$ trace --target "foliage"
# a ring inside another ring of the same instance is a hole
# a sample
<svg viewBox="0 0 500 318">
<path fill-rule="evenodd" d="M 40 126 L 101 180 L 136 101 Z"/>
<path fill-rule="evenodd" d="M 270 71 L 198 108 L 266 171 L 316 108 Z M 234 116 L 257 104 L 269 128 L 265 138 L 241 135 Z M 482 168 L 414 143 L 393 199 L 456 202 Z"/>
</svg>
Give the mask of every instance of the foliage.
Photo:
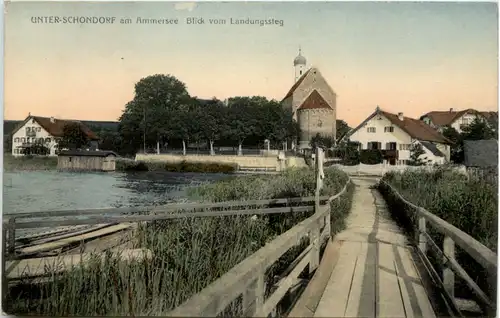
<svg viewBox="0 0 500 318">
<path fill-rule="evenodd" d="M 49 148 L 45 145 L 41 143 L 30 144 L 29 146 L 22 149 L 21 152 L 24 155 L 48 155 L 50 152 Z"/>
<path fill-rule="evenodd" d="M 189 162 L 185 161 L 179 162 L 168 162 L 166 163 L 160 162 L 122 161 L 117 161 L 116 166 L 116 171 L 160 171 L 183 172 L 213 173 L 230 173 L 235 172 L 238 168 L 237 164 L 206 162 Z"/>
<path fill-rule="evenodd" d="M 429 171 L 413 171 L 409 170 L 402 173 L 393 172 L 385 174 L 382 180 L 387 182 L 408 201 L 427 210 L 470 235 L 493 251 L 497 252 L 498 228 L 498 185 L 475 178 L 470 178 L 466 175 L 452 170 L 447 166 Z M 389 191 L 382 191 L 394 216 L 402 221 L 411 232 L 414 228 L 417 221 L 414 217 L 414 210 L 402 204 L 400 200 Z M 483 267 L 460 249 L 456 248 L 458 261 L 467 271 L 474 281 L 478 282 L 483 290 L 488 290 L 488 283 Z M 443 236 L 434 230 L 432 226 L 427 227 L 431 236 L 438 246 L 442 246 Z M 463 293 L 464 288 L 456 287 L 457 293 Z M 467 298 L 471 295 L 457 295 L 457 297 Z"/>
<path fill-rule="evenodd" d="M 310 146 L 314 149 L 318 147 L 325 149 L 329 149 L 335 146 L 335 138 L 328 136 L 324 136 L 318 133 L 310 139 Z"/>
<path fill-rule="evenodd" d="M 422 166 L 427 164 L 431 160 L 427 160 L 427 157 L 421 157 L 426 154 L 425 153 L 424 149 L 420 143 L 415 143 L 411 145 L 410 150 L 410 158 L 408 162 L 408 165 L 413 166 Z"/>
<path fill-rule="evenodd" d="M 353 142 L 346 140 L 348 141 L 344 141 L 340 142 L 336 150 L 335 151 L 335 156 L 341 158 L 343 166 L 344 165 L 358 165 L 361 161 L 359 148 L 359 144 L 355 142 Z"/>
<path fill-rule="evenodd" d="M 67 124 L 63 128 L 63 135 L 60 140 L 58 144 L 58 148 L 61 149 L 65 148 L 72 149 L 80 149 L 85 146 L 89 144 L 89 139 L 87 135 L 83 130 L 80 124 L 76 122 L 72 122 Z"/>
<path fill-rule="evenodd" d="M 361 150 L 360 155 L 360 163 L 371 165 L 380 164 L 383 162 L 383 156 L 381 151 L 377 149 L 368 149 L 364 150 Z"/>
<path fill-rule="evenodd" d="M 299 133 L 297 123 L 292 119 L 292 114 L 284 109 L 279 102 L 258 96 L 248 97 L 229 97 L 227 106 L 215 98 L 210 101 L 201 101 L 189 95 L 184 84 L 173 76 L 157 74 L 143 78 L 136 85 L 134 98 L 125 106 L 125 110 L 120 118 L 119 133 L 122 144 L 122 153 L 131 154 L 142 148 L 156 146 L 157 142 L 164 148 L 169 144 L 177 145 L 181 142 L 205 142 L 213 148 L 214 143 L 234 146 L 243 144 L 254 145 L 262 143 L 264 139 L 268 139 L 275 144 L 295 139 Z"/>
<path fill-rule="evenodd" d="M 151 249 L 153 258 L 131 263 L 124 263 L 109 255 L 84 267 L 77 267 L 57 278 L 51 276 L 48 283 L 40 286 L 29 285 L 19 288 L 30 292 L 20 293 L 11 288 L 6 312 L 20 314 L 25 313 L 55 316 L 66 315 L 161 316 L 205 287 L 240 262 L 311 213 L 298 213 L 274 218 L 265 215 L 254 218 L 248 216 L 193 218 L 183 218 L 165 221 L 158 221 L 138 229 L 138 245 Z M 201 201 L 216 201 L 254 199 L 266 199 L 297 196 L 310 196 L 314 194 L 315 179 L 312 170 L 291 170 L 276 176 L 244 176 L 203 187 L 190 193 L 194 199 Z M 342 220 L 349 212 L 352 187 L 348 187 L 348 192 L 332 205 L 332 229 L 335 233 L 342 225 Z M 326 169 L 324 195 L 338 193 L 344 186 L 348 178 L 344 173 L 334 169 Z M 274 276 L 280 274 L 303 250 L 298 248 L 270 267 L 266 274 L 266 283 L 270 284 Z"/>
<path fill-rule="evenodd" d="M 462 134 L 458 133 L 456 129 L 450 126 L 445 126 L 442 132 L 443 136 L 450 140 L 452 143 L 450 151 L 450 158 L 452 162 L 458 163 L 462 163 L 464 159 Z"/>
<path fill-rule="evenodd" d="M 336 138 L 337 140 L 341 140 L 351 129 L 347 123 L 343 120 L 337 120 L 336 123 Z"/>
<path fill-rule="evenodd" d="M 463 163 L 464 159 L 464 140 L 480 140 L 497 139 L 497 133 L 495 129 L 490 126 L 487 122 L 479 117 L 476 117 L 472 122 L 472 123 L 463 128 L 461 133 L 458 133 L 454 128 L 450 127 L 445 127 L 443 130 L 443 135 L 447 138 L 453 142 L 450 153 L 451 161 L 458 164 Z"/>
<path fill-rule="evenodd" d="M 57 168 L 57 157 L 50 157 L 42 156 L 44 157 L 36 156 L 29 156 L 13 157 L 15 156 L 5 154 L 3 158 L 3 165 L 4 171 L 31 171 L 52 170 Z"/>
</svg>

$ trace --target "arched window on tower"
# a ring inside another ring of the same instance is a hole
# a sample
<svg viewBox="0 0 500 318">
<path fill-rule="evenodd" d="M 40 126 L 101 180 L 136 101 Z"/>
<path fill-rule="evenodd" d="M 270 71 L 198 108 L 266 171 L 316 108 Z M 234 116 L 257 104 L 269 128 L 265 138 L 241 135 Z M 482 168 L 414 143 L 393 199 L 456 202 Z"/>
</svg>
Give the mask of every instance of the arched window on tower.
<svg viewBox="0 0 500 318">
<path fill-rule="evenodd" d="M 302 75 L 302 70 L 300 70 L 300 75 Z"/>
</svg>

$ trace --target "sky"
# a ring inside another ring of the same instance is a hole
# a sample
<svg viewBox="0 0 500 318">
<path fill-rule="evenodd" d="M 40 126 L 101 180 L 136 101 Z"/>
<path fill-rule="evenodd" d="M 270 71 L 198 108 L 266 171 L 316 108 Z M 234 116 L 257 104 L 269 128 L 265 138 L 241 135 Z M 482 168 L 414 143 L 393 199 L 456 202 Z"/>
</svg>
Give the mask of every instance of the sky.
<svg viewBox="0 0 500 318">
<path fill-rule="evenodd" d="M 498 110 L 498 9 L 496 3 L 324 2 L 228 2 L 224 3 L 124 2 L 39 2 L 6 2 L 5 28 L 4 119 L 24 119 L 28 114 L 80 120 L 118 120 L 127 102 L 134 97 L 134 84 L 142 78 L 154 74 L 171 74 L 183 82 L 192 96 L 223 99 L 234 96 L 261 96 L 281 100 L 294 83 L 293 61 L 300 46 L 309 66 L 317 67 L 337 95 L 337 117 L 355 127 L 378 107 L 390 112 L 401 112 L 410 117 L 418 117 L 429 111 L 472 108 L 493 111 Z M 32 23 L 32 17 L 115 17 L 114 23 L 90 24 Z M 283 25 L 230 25 L 230 19 L 275 19 L 283 21 Z M 178 19 L 178 24 L 163 25 L 137 24 L 137 19 Z M 204 18 L 204 24 L 186 24 L 186 18 Z M 226 19 L 226 25 L 211 25 L 208 19 Z M 133 24 L 121 24 L 120 19 L 132 18 Z"/>
</svg>

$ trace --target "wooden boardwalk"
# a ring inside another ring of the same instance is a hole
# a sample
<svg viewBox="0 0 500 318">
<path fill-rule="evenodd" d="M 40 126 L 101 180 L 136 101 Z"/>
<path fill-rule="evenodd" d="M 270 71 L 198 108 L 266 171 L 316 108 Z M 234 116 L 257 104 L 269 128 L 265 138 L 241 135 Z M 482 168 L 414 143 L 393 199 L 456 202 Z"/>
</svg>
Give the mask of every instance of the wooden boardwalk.
<svg viewBox="0 0 500 318">
<path fill-rule="evenodd" d="M 417 271 L 404 234 L 390 217 L 382 197 L 376 190 L 369 189 L 371 185 L 375 184 L 375 180 L 352 179 L 356 186 L 354 194 L 352 211 L 347 220 L 346 230 L 338 234 L 335 239 L 340 241 L 339 258 L 330 277 L 326 288 L 314 313 L 314 317 L 436 317 L 426 292 Z"/>
</svg>

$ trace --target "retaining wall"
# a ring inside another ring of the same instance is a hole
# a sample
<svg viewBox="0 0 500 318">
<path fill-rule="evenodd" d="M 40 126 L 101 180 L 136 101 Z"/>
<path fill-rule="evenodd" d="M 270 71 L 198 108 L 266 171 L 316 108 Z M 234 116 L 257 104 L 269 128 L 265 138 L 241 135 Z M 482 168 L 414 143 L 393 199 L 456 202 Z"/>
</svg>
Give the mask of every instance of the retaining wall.
<svg viewBox="0 0 500 318">
<path fill-rule="evenodd" d="M 135 159 L 138 161 L 153 162 L 180 162 L 184 161 L 189 162 L 194 162 L 227 163 L 237 164 L 241 167 L 251 167 L 264 168 L 275 167 L 278 172 L 282 169 L 281 164 L 277 157 L 257 156 L 218 155 L 213 156 L 209 155 L 188 155 L 164 154 L 137 154 Z M 306 166 L 304 159 L 297 157 L 287 157 L 283 165 L 285 167 L 301 167 Z"/>
</svg>

